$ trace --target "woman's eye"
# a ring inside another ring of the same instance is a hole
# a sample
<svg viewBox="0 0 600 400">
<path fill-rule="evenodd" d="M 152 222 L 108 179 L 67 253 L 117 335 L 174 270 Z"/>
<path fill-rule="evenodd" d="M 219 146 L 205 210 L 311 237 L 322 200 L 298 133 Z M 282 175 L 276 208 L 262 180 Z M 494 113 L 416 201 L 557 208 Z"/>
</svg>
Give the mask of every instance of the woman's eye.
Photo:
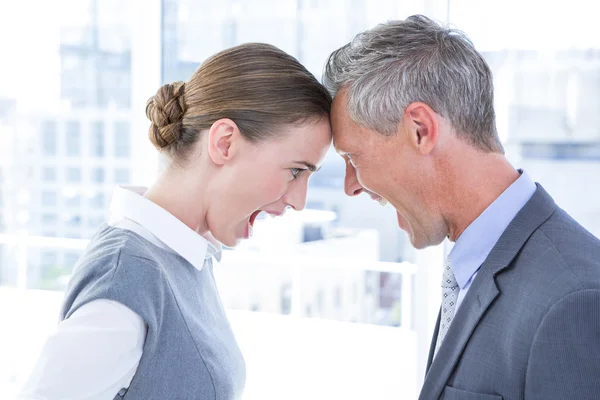
<svg viewBox="0 0 600 400">
<path fill-rule="evenodd" d="M 297 168 L 292 168 L 290 169 L 293 179 L 295 179 L 298 175 L 299 173 L 303 171 L 303 169 Z"/>
</svg>

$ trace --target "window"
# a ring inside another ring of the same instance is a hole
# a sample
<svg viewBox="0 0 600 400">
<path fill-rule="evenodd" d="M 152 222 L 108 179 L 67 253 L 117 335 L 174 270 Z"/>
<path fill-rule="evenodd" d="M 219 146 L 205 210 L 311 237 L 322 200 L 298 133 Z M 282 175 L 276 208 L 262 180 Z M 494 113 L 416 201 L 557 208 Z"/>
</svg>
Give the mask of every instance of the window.
<svg viewBox="0 0 600 400">
<path fill-rule="evenodd" d="M 338 286 L 336 286 L 334 290 L 334 306 L 339 309 L 342 307 L 342 288 Z"/>
<path fill-rule="evenodd" d="M 75 266 L 77 262 L 80 257 L 80 253 L 70 253 L 70 252 L 65 254 L 65 259 L 64 264 L 66 269 L 70 271 L 72 271 L 73 267 Z"/>
<path fill-rule="evenodd" d="M 88 218 L 88 227 L 93 229 L 95 230 L 96 229 L 105 222 L 105 219 L 103 215 L 93 215 Z"/>
<path fill-rule="evenodd" d="M 57 193 L 54 191 L 42 191 L 41 196 L 41 202 L 43 206 L 47 206 L 49 207 L 56 206 L 57 204 Z"/>
<path fill-rule="evenodd" d="M 66 133 L 65 137 L 66 141 L 66 155 L 73 157 L 81 155 L 81 140 L 80 123 L 76 121 L 69 121 L 66 125 Z"/>
<path fill-rule="evenodd" d="M 105 179 L 105 170 L 102 168 L 93 168 L 91 172 L 92 176 L 91 178 L 92 182 L 99 183 L 104 183 Z"/>
<path fill-rule="evenodd" d="M 121 168 L 115 170 L 115 174 L 114 177 L 115 183 L 120 184 L 128 184 L 130 181 L 130 174 L 129 170 Z"/>
<path fill-rule="evenodd" d="M 42 251 L 40 254 L 40 266 L 43 268 L 48 268 L 56 266 L 58 258 L 56 252 L 52 251 Z"/>
<path fill-rule="evenodd" d="M 81 205 L 81 195 L 76 193 L 69 193 L 69 195 L 65 197 L 65 205 L 68 207 L 76 207 Z"/>
<path fill-rule="evenodd" d="M 323 201 L 318 201 L 312 200 L 314 201 L 308 201 L 306 204 L 306 209 L 321 210 L 327 210 L 327 209 Z"/>
<path fill-rule="evenodd" d="M 291 314 L 292 306 L 292 287 L 290 283 L 284 283 L 280 289 L 280 313 L 286 315 Z"/>
<path fill-rule="evenodd" d="M 261 310 L 260 304 L 256 303 L 252 303 L 252 305 L 250 307 L 250 311 L 255 312 L 260 312 Z"/>
<path fill-rule="evenodd" d="M 42 154 L 49 156 L 55 156 L 57 153 L 57 125 L 55 121 L 44 121 L 41 128 L 42 142 Z"/>
<path fill-rule="evenodd" d="M 77 183 L 81 182 L 81 168 L 73 167 L 68 167 L 66 171 L 66 179 L 68 183 Z"/>
<path fill-rule="evenodd" d="M 55 213 L 43 213 L 41 216 L 41 221 L 42 225 L 56 225 L 58 221 L 57 214 Z"/>
<path fill-rule="evenodd" d="M 53 182 L 57 180 L 57 169 L 54 167 L 44 167 L 42 171 L 42 180 L 46 182 Z"/>
<path fill-rule="evenodd" d="M 67 227 L 77 227 L 81 226 L 82 219 L 80 214 L 72 214 L 68 216 L 67 217 L 65 223 Z"/>
<path fill-rule="evenodd" d="M 130 156 L 130 127 L 128 122 L 123 121 L 115 122 L 114 129 L 114 138 L 115 150 L 114 148 L 115 157 L 120 158 L 124 158 Z"/>
<path fill-rule="evenodd" d="M 91 145 L 90 152 L 92 157 L 105 157 L 105 131 L 104 122 L 100 121 L 96 121 L 92 123 L 91 130 L 91 136 L 90 141 Z"/>
<path fill-rule="evenodd" d="M 312 317 L 313 313 L 311 305 L 307 304 L 306 306 L 305 304 L 305 317 Z"/>
<path fill-rule="evenodd" d="M 322 226 L 315 224 L 307 224 L 304 226 L 303 233 L 303 240 L 304 242 L 308 242 L 319 241 L 324 239 Z"/>
<path fill-rule="evenodd" d="M 532 143 L 524 142 L 521 145 L 521 156 L 528 159 L 553 160 L 557 161 L 562 160 L 563 162 L 568 161 L 600 161 L 600 143 L 556 143 L 536 142 Z"/>
<path fill-rule="evenodd" d="M 316 304 L 317 312 L 322 313 L 324 310 L 324 292 L 322 288 L 319 288 L 316 294 Z"/>
<path fill-rule="evenodd" d="M 104 209 L 105 205 L 105 197 L 103 193 L 97 193 L 97 194 L 93 196 L 90 200 L 90 205 L 92 208 L 99 209 Z"/>
</svg>

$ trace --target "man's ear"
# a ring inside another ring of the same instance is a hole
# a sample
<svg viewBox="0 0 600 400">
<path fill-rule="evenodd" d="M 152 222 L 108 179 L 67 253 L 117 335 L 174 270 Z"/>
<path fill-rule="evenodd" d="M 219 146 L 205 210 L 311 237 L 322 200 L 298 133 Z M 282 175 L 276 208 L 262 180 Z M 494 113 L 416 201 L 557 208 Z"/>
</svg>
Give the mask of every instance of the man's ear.
<svg viewBox="0 0 600 400">
<path fill-rule="evenodd" d="M 427 105 L 421 102 L 416 102 L 410 104 L 405 111 L 403 121 L 403 127 L 409 143 L 420 155 L 429 155 L 433 150 L 438 142 L 439 128 L 437 113 Z"/>
<path fill-rule="evenodd" d="M 237 149 L 236 142 L 241 136 L 238 126 L 230 119 L 224 118 L 213 123 L 208 133 L 208 142 L 207 144 L 209 156 L 214 163 L 218 165 L 223 165 L 233 157 L 236 150 Z"/>
</svg>

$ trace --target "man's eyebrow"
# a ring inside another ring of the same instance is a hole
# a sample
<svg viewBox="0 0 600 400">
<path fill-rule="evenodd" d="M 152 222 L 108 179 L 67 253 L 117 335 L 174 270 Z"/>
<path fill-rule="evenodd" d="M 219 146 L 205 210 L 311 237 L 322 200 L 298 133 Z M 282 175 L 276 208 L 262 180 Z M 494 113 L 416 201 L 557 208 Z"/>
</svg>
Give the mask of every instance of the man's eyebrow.
<svg viewBox="0 0 600 400">
<path fill-rule="evenodd" d="M 337 154 L 342 157 L 343 157 L 350 153 L 349 152 L 341 149 L 335 146 L 334 145 L 334 149 Z"/>
</svg>

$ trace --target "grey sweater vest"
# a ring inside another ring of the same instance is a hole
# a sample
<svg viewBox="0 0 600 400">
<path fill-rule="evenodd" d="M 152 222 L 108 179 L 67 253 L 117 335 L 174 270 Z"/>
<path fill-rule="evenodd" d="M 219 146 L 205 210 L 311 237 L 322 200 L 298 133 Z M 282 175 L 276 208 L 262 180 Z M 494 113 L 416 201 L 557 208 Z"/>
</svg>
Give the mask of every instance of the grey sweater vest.
<svg viewBox="0 0 600 400">
<path fill-rule="evenodd" d="M 139 366 L 128 389 L 122 389 L 114 399 L 139 400 L 161 399 L 230 400 L 241 398 L 245 381 L 245 367 L 243 358 L 236 342 L 218 293 L 213 274 L 212 259 L 207 260 L 200 271 L 180 256 L 156 246 L 131 231 L 105 226 L 93 238 L 81 259 L 77 263 L 67 290 L 60 319 L 66 319 L 81 306 L 96 299 L 114 300 L 128 307 L 143 319 L 147 327 L 147 333 Z"/>
</svg>

